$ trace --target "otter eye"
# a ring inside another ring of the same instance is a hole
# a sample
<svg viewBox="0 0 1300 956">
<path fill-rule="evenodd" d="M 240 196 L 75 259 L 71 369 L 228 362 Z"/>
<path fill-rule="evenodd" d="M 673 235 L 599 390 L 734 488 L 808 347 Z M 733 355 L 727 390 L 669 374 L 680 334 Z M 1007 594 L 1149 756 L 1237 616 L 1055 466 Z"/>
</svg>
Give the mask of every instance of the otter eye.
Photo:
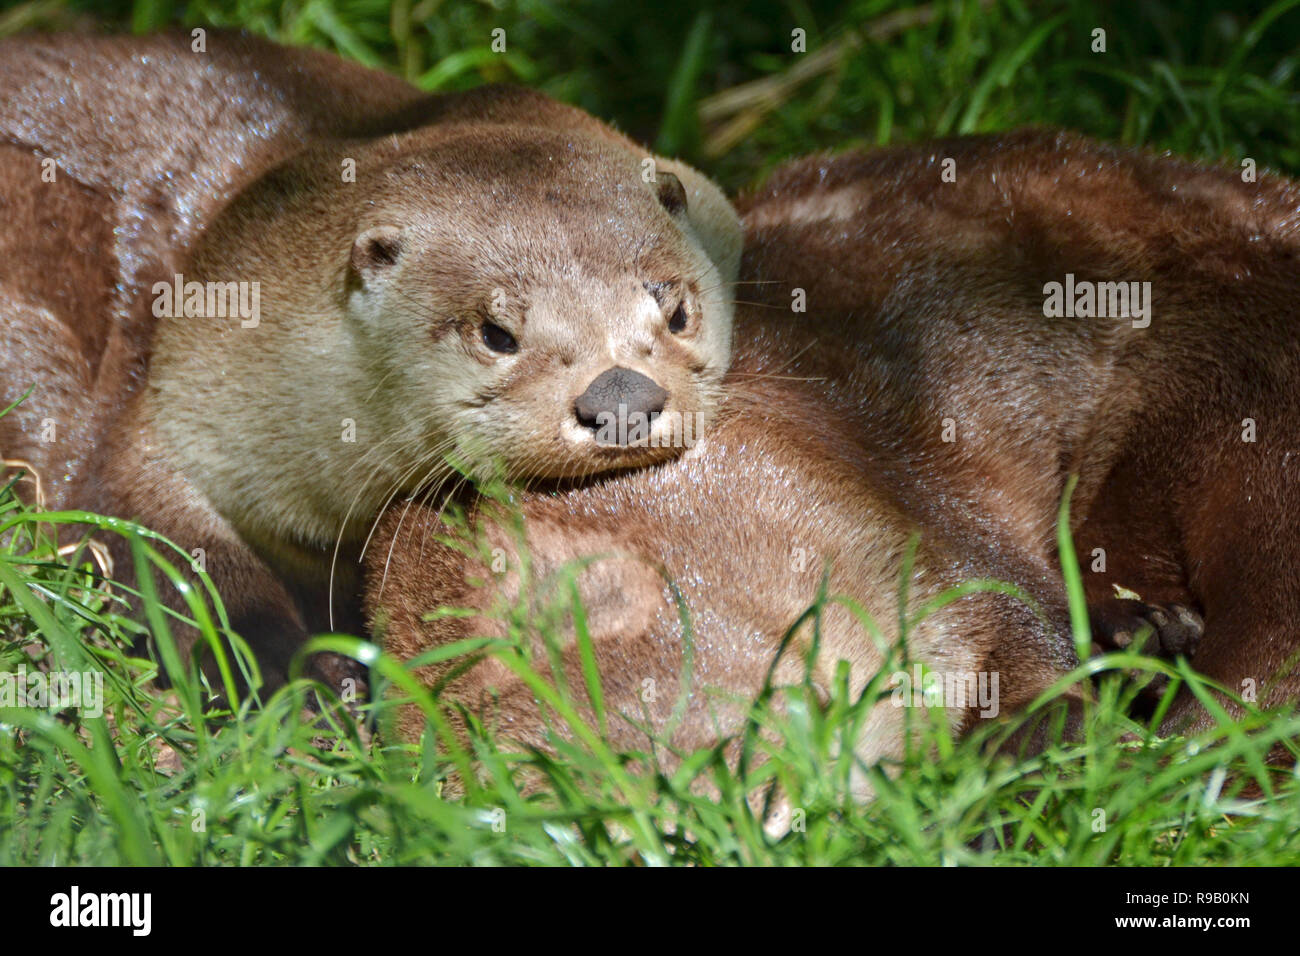
<svg viewBox="0 0 1300 956">
<path fill-rule="evenodd" d="M 670 318 L 668 324 L 669 331 L 675 334 L 682 332 L 686 328 L 687 322 L 687 316 L 684 305 L 680 303 Z"/>
<path fill-rule="evenodd" d="M 487 347 L 496 353 L 513 354 L 518 350 L 518 344 L 515 338 L 506 330 L 492 322 L 484 322 L 482 326 L 482 338 Z"/>
</svg>

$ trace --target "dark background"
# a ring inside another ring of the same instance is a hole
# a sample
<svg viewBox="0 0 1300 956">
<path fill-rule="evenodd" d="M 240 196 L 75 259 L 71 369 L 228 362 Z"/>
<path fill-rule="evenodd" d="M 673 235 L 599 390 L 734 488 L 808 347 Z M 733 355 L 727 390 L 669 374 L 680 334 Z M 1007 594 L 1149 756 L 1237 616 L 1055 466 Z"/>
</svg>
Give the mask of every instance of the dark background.
<svg viewBox="0 0 1300 956">
<path fill-rule="evenodd" d="M 640 139 L 702 165 L 733 189 L 751 182 L 782 158 L 811 151 L 1039 124 L 1066 126 L 1103 138 L 1239 164 L 1243 157 L 1291 174 L 1300 173 L 1300 105 L 1295 84 L 1300 55 L 1300 0 L 1214 4 L 1192 0 L 1099 3 L 980 0 L 907 4 L 883 0 L 844 2 L 633 2 L 517 0 L 492 4 L 467 0 L 213 0 L 185 3 L 168 0 L 31 0 L 0 3 L 0 35 L 31 29 L 151 30 L 173 25 L 240 26 L 289 42 L 322 46 L 405 76 L 426 89 L 452 89 L 505 79 L 537 86 L 617 124 Z M 791 53 L 791 31 L 805 30 L 807 53 Z M 506 53 L 489 49 L 494 28 L 506 30 Z M 1092 52 L 1094 28 L 1106 30 L 1106 53 Z"/>
</svg>

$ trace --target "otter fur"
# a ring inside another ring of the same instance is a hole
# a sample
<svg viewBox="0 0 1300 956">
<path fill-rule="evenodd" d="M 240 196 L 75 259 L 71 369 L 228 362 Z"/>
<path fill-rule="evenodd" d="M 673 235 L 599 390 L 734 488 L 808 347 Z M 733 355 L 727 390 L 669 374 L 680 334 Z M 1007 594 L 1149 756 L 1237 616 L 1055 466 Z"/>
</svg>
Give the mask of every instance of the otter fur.
<svg viewBox="0 0 1300 956">
<path fill-rule="evenodd" d="M 420 489 L 443 490 L 456 471 L 559 478 L 659 462 L 681 451 L 677 420 L 707 428 L 730 356 L 731 288 L 740 255 L 739 221 L 719 189 L 690 167 L 651 154 L 583 112 L 527 90 L 496 87 L 437 97 L 326 54 L 212 30 L 202 50 L 180 34 L 139 38 L 21 37 L 0 43 L 0 209 L 8 223 L 0 269 L 2 404 L 33 393 L 0 424 L 0 452 L 40 473 L 50 507 L 75 506 L 140 520 L 200 559 L 226 602 L 233 628 L 253 644 L 274 684 L 309 630 L 359 625 L 354 556 L 385 500 Z M 656 422 L 644 440 L 602 441 L 594 420 L 624 405 Z M 331 614 L 331 571 L 340 615 Z"/>
</svg>

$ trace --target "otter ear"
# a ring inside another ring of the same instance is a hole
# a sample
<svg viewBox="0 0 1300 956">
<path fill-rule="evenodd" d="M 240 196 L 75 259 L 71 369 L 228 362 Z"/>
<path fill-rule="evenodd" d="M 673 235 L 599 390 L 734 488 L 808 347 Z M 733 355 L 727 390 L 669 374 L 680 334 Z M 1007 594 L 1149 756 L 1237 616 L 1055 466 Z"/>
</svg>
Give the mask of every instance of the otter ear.
<svg viewBox="0 0 1300 956">
<path fill-rule="evenodd" d="M 687 205 L 687 194 L 684 186 L 679 178 L 674 174 L 663 170 L 659 170 L 655 173 L 657 194 L 660 202 L 669 213 L 675 216 L 685 212 Z"/>
<path fill-rule="evenodd" d="M 355 274 L 365 282 L 373 280 L 397 263 L 403 251 L 403 243 L 400 230 L 396 226 L 384 225 L 370 228 L 362 232 L 355 238 L 350 255 L 350 265 Z"/>
</svg>

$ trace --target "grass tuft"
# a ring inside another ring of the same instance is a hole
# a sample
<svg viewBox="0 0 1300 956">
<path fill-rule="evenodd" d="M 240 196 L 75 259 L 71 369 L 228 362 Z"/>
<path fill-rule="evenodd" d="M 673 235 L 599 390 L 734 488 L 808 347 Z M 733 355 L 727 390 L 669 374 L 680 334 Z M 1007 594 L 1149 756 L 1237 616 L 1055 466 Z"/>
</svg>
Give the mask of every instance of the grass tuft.
<svg viewBox="0 0 1300 956">
<path fill-rule="evenodd" d="M 11 483 L 0 492 L 0 613 L 8 638 L 0 644 L 0 669 L 90 669 L 104 676 L 103 714 L 0 706 L 0 865 L 29 864 L 506 864 L 549 865 L 1124 864 L 1128 865 L 1285 864 L 1300 859 L 1300 782 L 1294 769 L 1264 763 L 1273 746 L 1286 748 L 1294 765 L 1300 716 L 1255 714 L 1193 738 L 1162 738 L 1127 717 L 1137 687 L 1121 675 L 1134 669 L 1171 674 L 1171 690 L 1198 679 L 1184 668 L 1126 653 L 1090 659 L 1022 715 L 1000 717 L 957 739 L 939 708 L 909 709 L 914 740 L 902 759 L 868 765 L 848 754 L 873 705 L 889 706 L 891 671 L 909 665 L 901 644 L 866 690 L 853 696 L 842 664 L 823 702 L 810 681 L 766 690 L 753 705 L 739 744 L 740 766 L 725 761 L 726 741 L 665 764 L 663 741 L 638 752 L 617 752 L 606 745 L 601 721 L 622 719 L 596 706 L 590 724 L 555 678 L 550 655 L 532 658 L 533 628 L 563 619 L 532 604 L 510 611 L 510 638 L 441 648 L 404 667 L 367 642 L 339 635 L 316 638 L 312 647 L 346 653 L 372 664 L 377 699 L 358 708 L 330 700 L 319 715 L 305 709 L 312 686 L 298 680 L 259 705 L 249 698 L 218 710 L 217 693 L 195 670 L 166 691 L 155 684 L 158 664 L 128 652 L 144 630 L 168 657 L 170 625 L 159 605 L 142 626 L 128 616 L 120 586 L 107 584 L 85 546 L 57 553 L 51 531 L 59 523 L 84 523 L 92 536 L 129 536 L 139 560 L 164 572 L 172 548 L 138 526 L 77 513 L 41 514 L 18 502 Z M 550 719 L 549 752 L 511 750 L 469 713 L 464 747 L 452 731 L 448 705 L 413 679 L 411 670 L 431 660 L 492 654 L 531 687 Z M 1081 681 L 1096 687 L 1085 743 L 1061 743 L 1061 696 Z M 400 742 L 390 731 L 398 708 L 413 701 L 431 720 L 419 745 Z M 1039 754 L 1019 755 L 1003 746 L 1012 733 L 1043 721 L 1053 742 Z M 789 829 L 778 836 L 765 831 L 763 809 L 775 783 L 790 806 Z M 904 622 L 908 628 L 969 591 L 1005 587 L 989 582 L 937 598 Z M 195 598 L 191 620 L 217 638 L 222 612 Z M 790 633 L 815 631 L 832 596 L 825 593 Z M 556 599 L 574 607 L 573 569 L 552 582 Z M 600 701 L 599 674 L 590 666 L 583 673 L 588 699 Z M 868 638 L 880 635 L 866 610 L 854 608 Z M 875 797 L 866 807 L 853 798 L 864 780 Z"/>
</svg>

